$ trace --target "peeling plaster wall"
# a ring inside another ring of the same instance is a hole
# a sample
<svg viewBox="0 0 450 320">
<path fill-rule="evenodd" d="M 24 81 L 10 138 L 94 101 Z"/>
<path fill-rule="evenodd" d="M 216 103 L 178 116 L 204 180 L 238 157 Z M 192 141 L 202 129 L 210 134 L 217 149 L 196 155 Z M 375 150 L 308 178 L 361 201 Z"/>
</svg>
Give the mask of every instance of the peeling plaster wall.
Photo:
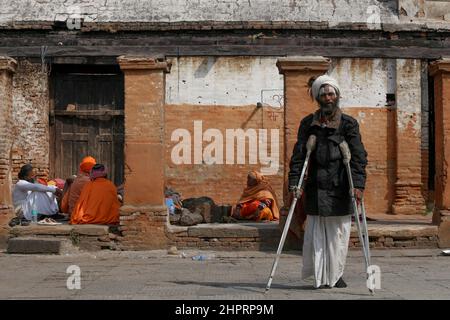
<svg viewBox="0 0 450 320">
<path fill-rule="evenodd" d="M 393 0 L 378 1 L 374 0 L 361 0 L 357 1 L 336 0 L 332 1 L 324 0 L 168 0 L 131 0 L 127 1 L 113 0 L 68 0 L 63 2 L 48 0 L 33 1 L 27 0 L 0 0 L 0 24 L 6 24 L 21 21 L 65 21 L 70 17 L 82 17 L 87 21 L 104 22 L 127 21 L 166 22 L 195 21 L 328 21 L 331 25 L 343 22 L 366 22 L 374 13 L 379 16 L 383 23 L 397 21 L 397 1 Z"/>
<path fill-rule="evenodd" d="M 397 59 L 397 92 L 396 97 L 397 101 L 397 125 L 401 132 L 405 130 L 409 127 L 412 128 L 414 134 L 418 137 L 420 137 L 421 131 L 421 109 L 422 105 L 421 88 L 421 61 L 417 59 Z"/>
<path fill-rule="evenodd" d="M 283 105 L 282 99 L 284 86 L 283 79 L 276 66 L 277 57 L 177 57 L 171 58 L 173 65 L 171 71 L 166 77 L 166 103 L 173 105 L 181 104 L 200 105 L 243 106 L 255 105 L 261 101 L 265 106 L 279 107 Z M 342 94 L 341 108 L 362 107 L 380 108 L 386 106 L 386 93 L 395 93 L 396 70 L 395 65 L 395 60 L 391 59 L 333 59 L 330 71 L 330 75 L 336 78 L 340 85 Z"/>
<path fill-rule="evenodd" d="M 283 76 L 279 74 L 276 64 L 277 58 L 273 57 L 183 57 L 171 59 L 173 65 L 170 73 L 166 77 L 166 103 L 172 104 L 212 105 L 237 106 L 255 105 L 260 101 L 266 106 L 279 107 L 283 106 Z"/>
<path fill-rule="evenodd" d="M 400 0 L 398 5 L 400 18 L 402 20 L 408 20 L 411 22 L 422 19 L 441 21 L 450 21 L 450 2 L 445 0 Z"/>
<path fill-rule="evenodd" d="M 340 103 L 340 107 L 384 107 L 386 104 L 386 93 L 395 93 L 395 60 L 391 59 L 350 59 L 344 58 L 342 59 L 333 59 L 330 75 L 336 79 L 340 85 L 342 96 Z"/>
</svg>

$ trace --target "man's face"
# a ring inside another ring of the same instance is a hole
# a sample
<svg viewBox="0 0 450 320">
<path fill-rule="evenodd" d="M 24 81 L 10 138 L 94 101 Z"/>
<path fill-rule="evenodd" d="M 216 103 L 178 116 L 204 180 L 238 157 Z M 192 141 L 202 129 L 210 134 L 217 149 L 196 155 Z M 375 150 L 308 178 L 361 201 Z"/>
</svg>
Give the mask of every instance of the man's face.
<svg viewBox="0 0 450 320">
<path fill-rule="evenodd" d="M 31 171 L 30 170 L 26 178 L 25 179 L 26 181 L 31 182 L 33 183 L 35 180 L 36 175 L 35 171 L 34 167 Z"/>
<path fill-rule="evenodd" d="M 337 105 L 338 97 L 335 90 L 332 86 L 328 85 L 326 85 L 321 88 L 320 87 L 319 96 L 319 102 L 320 108 L 324 114 L 328 115 L 333 113 L 332 112 L 337 108 Z"/>
</svg>

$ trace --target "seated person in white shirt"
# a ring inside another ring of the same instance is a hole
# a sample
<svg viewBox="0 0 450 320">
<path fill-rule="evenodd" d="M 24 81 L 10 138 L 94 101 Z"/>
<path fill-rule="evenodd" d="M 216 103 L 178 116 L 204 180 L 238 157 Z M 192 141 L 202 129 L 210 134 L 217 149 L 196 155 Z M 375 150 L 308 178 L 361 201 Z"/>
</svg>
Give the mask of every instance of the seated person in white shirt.
<svg viewBox="0 0 450 320">
<path fill-rule="evenodd" d="M 33 168 L 31 164 L 27 164 L 22 166 L 18 176 L 19 179 L 14 188 L 12 196 L 16 215 L 21 218 L 23 217 L 30 221 L 33 218 L 31 213 L 33 209 L 37 211 L 39 215 L 50 216 L 57 215 L 59 210 L 56 197 L 61 195 L 62 191 L 55 186 L 46 186 L 35 182 L 35 178 L 36 176 Z"/>
</svg>

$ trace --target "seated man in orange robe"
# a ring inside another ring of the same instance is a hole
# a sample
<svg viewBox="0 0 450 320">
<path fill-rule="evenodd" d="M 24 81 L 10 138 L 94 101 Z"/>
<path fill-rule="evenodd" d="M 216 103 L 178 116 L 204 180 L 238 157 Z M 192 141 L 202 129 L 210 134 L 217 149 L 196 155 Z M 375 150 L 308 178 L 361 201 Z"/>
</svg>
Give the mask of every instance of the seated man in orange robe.
<svg viewBox="0 0 450 320">
<path fill-rule="evenodd" d="M 247 186 L 244 190 L 242 195 L 237 205 L 232 211 L 232 218 L 259 221 L 266 221 L 279 220 L 279 211 L 276 198 L 274 191 L 264 176 L 255 171 L 251 171 L 247 177 Z"/>
<path fill-rule="evenodd" d="M 79 198 L 82 190 L 85 185 L 91 180 L 89 175 L 92 168 L 96 163 L 96 161 L 92 156 L 88 156 L 82 159 L 80 166 L 80 170 L 73 182 L 70 182 L 70 178 L 66 180 L 67 190 L 65 187 L 63 198 L 61 202 L 61 211 L 67 213 L 72 214 L 72 213 Z"/>
<path fill-rule="evenodd" d="M 108 180 L 105 165 L 97 164 L 92 168 L 90 176 L 91 180 L 84 186 L 71 217 L 70 224 L 119 224 L 119 211 L 120 203 L 117 196 L 117 188 L 112 182 Z"/>
</svg>

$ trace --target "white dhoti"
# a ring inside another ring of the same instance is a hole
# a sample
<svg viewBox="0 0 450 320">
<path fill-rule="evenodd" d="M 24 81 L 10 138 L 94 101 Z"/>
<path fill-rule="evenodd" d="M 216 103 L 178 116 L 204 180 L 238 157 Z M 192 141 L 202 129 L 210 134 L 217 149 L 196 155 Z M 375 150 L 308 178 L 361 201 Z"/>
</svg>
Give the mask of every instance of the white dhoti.
<svg viewBox="0 0 450 320">
<path fill-rule="evenodd" d="M 302 278 L 305 279 L 314 276 L 314 286 L 317 288 L 324 284 L 333 287 L 343 274 L 347 255 L 351 228 L 351 215 L 325 217 L 308 215 L 306 223 L 303 247 L 303 263 Z"/>
<path fill-rule="evenodd" d="M 42 215 L 47 215 L 49 216 L 58 213 L 58 205 L 56 197 L 52 192 L 30 192 L 25 200 L 22 204 L 22 210 L 23 214 L 26 219 L 31 220 L 32 218 L 31 213 L 34 208 L 38 213 Z"/>
</svg>

